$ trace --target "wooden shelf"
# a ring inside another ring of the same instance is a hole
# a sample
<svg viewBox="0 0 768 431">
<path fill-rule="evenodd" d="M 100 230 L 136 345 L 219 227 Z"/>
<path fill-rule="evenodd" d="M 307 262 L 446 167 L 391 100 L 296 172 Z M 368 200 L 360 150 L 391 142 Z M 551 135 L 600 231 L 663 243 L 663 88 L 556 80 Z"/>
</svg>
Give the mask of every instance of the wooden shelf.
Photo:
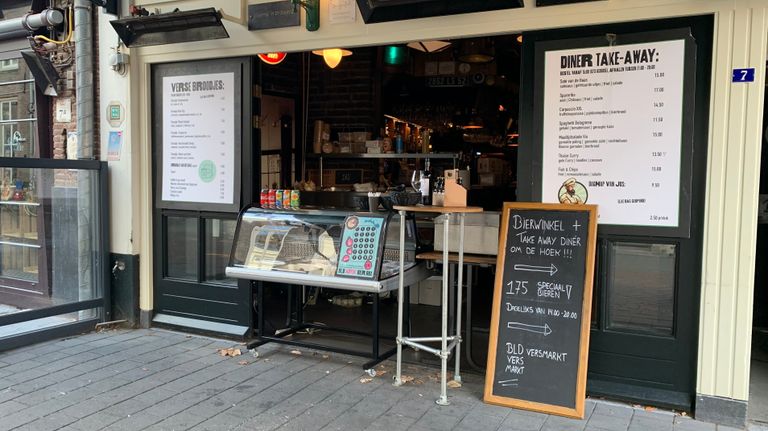
<svg viewBox="0 0 768 431">
<path fill-rule="evenodd" d="M 470 206 L 464 207 L 456 207 L 436 206 L 426 205 L 404 206 L 395 205 L 392 209 L 399 211 L 434 213 L 439 213 L 443 214 L 448 213 L 478 213 L 483 212 L 483 207 L 474 207 Z"/>
<path fill-rule="evenodd" d="M 497 261 L 496 256 L 464 253 L 463 258 L 464 263 L 471 264 L 495 265 Z M 442 251 L 434 251 L 430 252 L 426 252 L 417 254 L 415 259 L 438 261 L 442 261 L 443 257 Z M 458 263 L 458 253 L 449 253 L 449 263 Z"/>
</svg>

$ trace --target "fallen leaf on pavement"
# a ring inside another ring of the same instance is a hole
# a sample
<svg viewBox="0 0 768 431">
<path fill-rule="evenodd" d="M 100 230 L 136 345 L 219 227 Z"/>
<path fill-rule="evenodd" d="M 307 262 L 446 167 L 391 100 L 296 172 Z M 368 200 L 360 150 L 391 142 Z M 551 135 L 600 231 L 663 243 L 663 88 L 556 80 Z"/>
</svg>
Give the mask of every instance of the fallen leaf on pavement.
<svg viewBox="0 0 768 431">
<path fill-rule="evenodd" d="M 248 361 L 244 360 L 243 361 L 239 361 L 238 364 L 241 365 L 248 365 L 249 363 Z"/>
<path fill-rule="evenodd" d="M 290 353 L 294 355 L 302 355 L 302 352 L 298 350 L 291 350 Z"/>
<path fill-rule="evenodd" d="M 225 349 L 218 349 L 219 354 L 222 356 L 231 356 L 229 357 L 239 356 L 242 354 L 241 350 L 237 348 L 229 348 Z"/>
<path fill-rule="evenodd" d="M 452 388 L 458 388 L 462 387 L 462 384 L 459 382 L 455 380 L 451 380 L 446 383 L 447 387 Z"/>
<path fill-rule="evenodd" d="M 369 377 L 364 377 L 359 379 L 360 383 L 366 384 L 371 382 L 373 379 Z"/>
<path fill-rule="evenodd" d="M 655 407 L 649 406 L 645 406 L 644 409 L 646 411 L 655 411 L 656 409 Z"/>
<path fill-rule="evenodd" d="M 408 383 L 414 381 L 414 377 L 412 376 L 406 375 L 402 375 L 401 377 L 401 381 L 403 384 Z"/>
<path fill-rule="evenodd" d="M 377 370 L 375 373 L 376 377 L 379 377 L 387 373 L 387 371 L 385 370 Z"/>
</svg>

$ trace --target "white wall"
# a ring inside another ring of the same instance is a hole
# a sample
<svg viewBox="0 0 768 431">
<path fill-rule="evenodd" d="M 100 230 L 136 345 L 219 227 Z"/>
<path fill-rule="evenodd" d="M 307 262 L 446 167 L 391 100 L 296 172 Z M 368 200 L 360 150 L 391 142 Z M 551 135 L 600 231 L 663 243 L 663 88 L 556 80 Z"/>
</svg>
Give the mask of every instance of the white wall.
<svg viewBox="0 0 768 431">
<path fill-rule="evenodd" d="M 269 51 L 303 51 L 326 47 L 351 47 L 409 41 L 521 32 L 520 31 L 715 13 L 710 132 L 706 184 L 696 184 L 707 188 L 703 266 L 697 391 L 703 394 L 744 400 L 748 398 L 749 352 L 751 324 L 759 167 L 766 39 L 768 32 L 767 5 L 764 0 L 612 0 L 535 9 L 531 0 L 526 0 L 526 8 L 472 14 L 365 25 L 359 17 L 354 24 L 330 25 L 327 20 L 327 0 L 322 0 L 320 31 L 310 33 L 300 27 L 249 32 L 242 23 L 226 22 L 229 39 L 133 49 L 135 87 L 129 102 L 137 120 L 131 124 L 135 143 L 133 165 L 114 175 L 112 180 L 121 187 L 138 189 L 140 198 L 139 214 L 142 230 L 135 238 L 141 241 L 141 306 L 143 310 L 152 310 L 152 266 L 151 203 L 150 105 L 149 90 L 151 63 L 225 57 L 246 56 Z M 150 1 L 141 4 L 151 10 L 156 6 L 167 12 L 176 6 L 184 10 L 211 6 L 209 1 Z M 752 66 L 757 70 L 756 82 L 751 84 L 730 84 L 731 68 Z M 215 2 L 226 14 L 242 20 L 243 1 L 223 0 Z M 135 206 L 121 198 L 119 204 L 113 206 L 113 214 L 137 214 Z M 130 236 L 125 231 L 134 224 L 115 223 L 116 244 Z"/>
<path fill-rule="evenodd" d="M 131 76 L 126 70 L 126 75 L 121 75 L 111 69 L 107 61 L 115 51 L 118 38 L 108 21 L 115 17 L 99 12 L 98 28 L 100 41 L 98 50 L 100 86 L 99 91 L 100 126 L 101 160 L 107 160 L 109 136 L 109 131 L 123 131 L 122 144 L 119 161 L 109 161 L 109 186 L 110 236 L 111 252 L 123 254 L 136 254 L 139 250 L 140 226 L 138 214 L 139 188 L 135 186 L 139 171 L 136 154 L 140 151 L 140 146 L 133 145 L 132 138 L 137 135 L 131 128 L 131 116 L 129 111 Z M 116 100 L 122 105 L 125 118 L 120 126 L 112 127 L 108 121 L 107 105 Z"/>
</svg>

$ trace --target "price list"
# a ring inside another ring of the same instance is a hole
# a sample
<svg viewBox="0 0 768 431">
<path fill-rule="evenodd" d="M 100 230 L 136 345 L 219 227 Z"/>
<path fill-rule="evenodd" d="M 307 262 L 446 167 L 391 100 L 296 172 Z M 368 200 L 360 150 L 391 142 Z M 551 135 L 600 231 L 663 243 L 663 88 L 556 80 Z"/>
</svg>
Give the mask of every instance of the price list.
<svg viewBox="0 0 768 431">
<path fill-rule="evenodd" d="M 162 197 L 163 201 L 227 204 L 234 203 L 235 145 L 235 118 L 234 73 L 219 73 L 168 77 L 163 77 L 163 146 Z"/>
<path fill-rule="evenodd" d="M 591 297 L 591 273 L 587 284 L 587 257 L 594 254 L 594 224 L 590 223 L 590 207 L 577 210 L 560 210 L 517 208 L 505 208 L 504 227 L 506 232 L 504 253 L 503 272 L 498 274 L 494 302 L 494 335 L 489 352 L 489 374 L 486 384 L 486 400 L 492 402 L 507 398 L 548 405 L 576 411 L 579 397 L 579 373 L 586 371 L 586 365 L 581 357 L 588 341 L 588 327 L 583 325 L 590 306 L 584 303 Z"/>
<path fill-rule="evenodd" d="M 594 203 L 600 206 L 599 222 L 604 224 L 669 227 L 677 227 L 679 223 L 680 177 L 682 139 L 684 59 L 685 45 L 683 39 L 636 44 L 550 51 L 545 52 L 545 67 L 543 133 L 542 196 L 543 202 L 577 203 Z"/>
</svg>

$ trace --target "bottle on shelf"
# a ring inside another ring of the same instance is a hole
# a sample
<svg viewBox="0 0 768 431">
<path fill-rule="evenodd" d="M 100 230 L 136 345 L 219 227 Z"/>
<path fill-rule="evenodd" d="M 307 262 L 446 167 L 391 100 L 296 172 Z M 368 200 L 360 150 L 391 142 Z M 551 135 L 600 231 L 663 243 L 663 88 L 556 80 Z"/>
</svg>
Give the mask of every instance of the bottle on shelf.
<svg viewBox="0 0 768 431">
<path fill-rule="evenodd" d="M 432 194 L 431 181 L 432 177 L 430 161 L 429 159 L 425 159 L 423 175 L 421 181 L 421 192 L 422 204 L 426 205 L 430 205 L 432 201 Z"/>
</svg>

